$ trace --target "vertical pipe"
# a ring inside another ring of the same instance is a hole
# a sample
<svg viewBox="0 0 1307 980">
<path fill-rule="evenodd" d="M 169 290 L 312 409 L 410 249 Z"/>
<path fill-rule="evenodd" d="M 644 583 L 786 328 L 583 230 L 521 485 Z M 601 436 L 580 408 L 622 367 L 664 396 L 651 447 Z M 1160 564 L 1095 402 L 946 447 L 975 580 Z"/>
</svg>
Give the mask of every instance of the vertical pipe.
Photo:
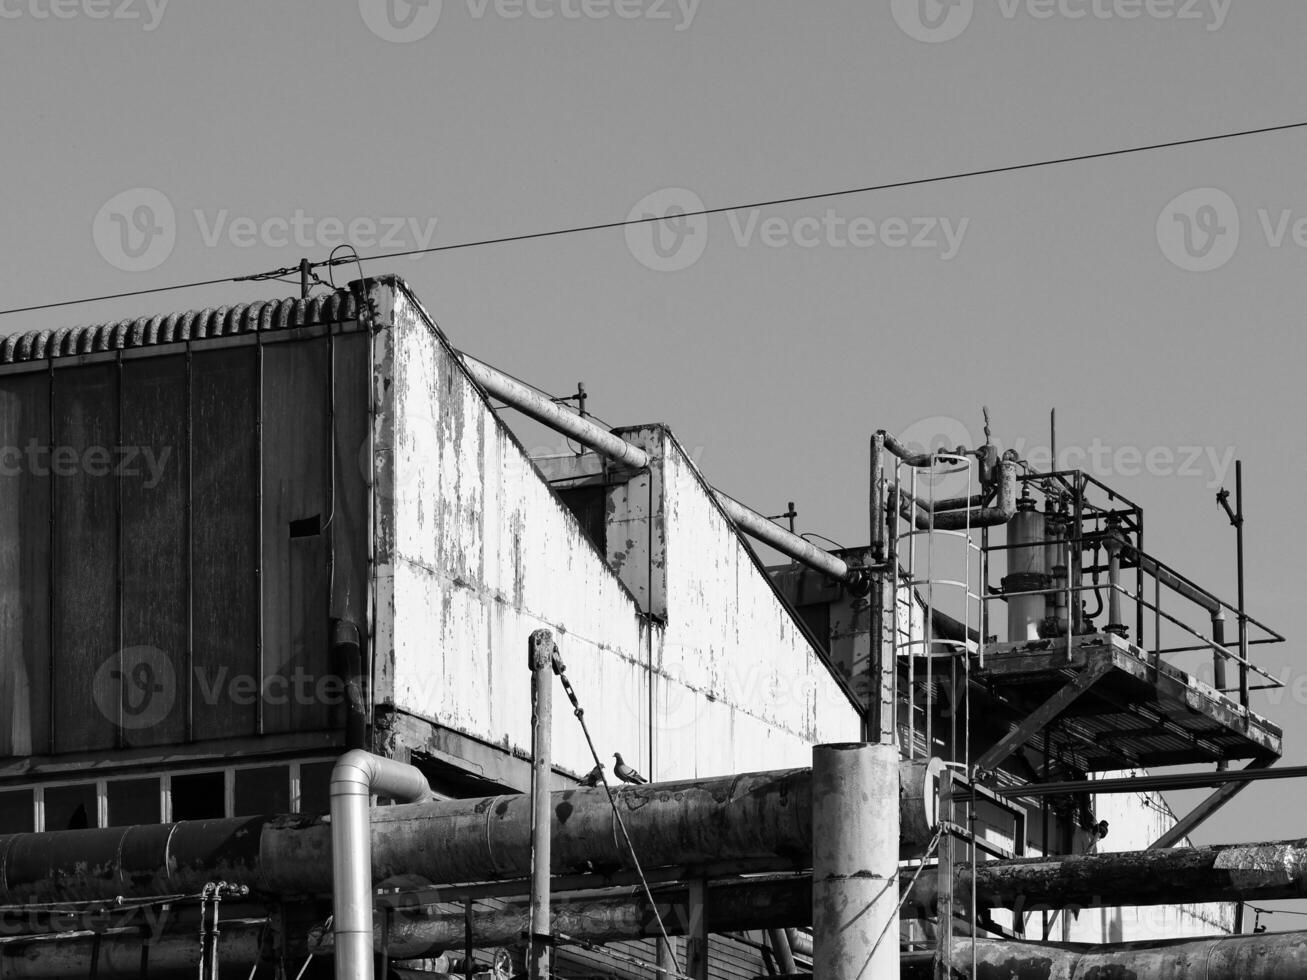
<svg viewBox="0 0 1307 980">
<path fill-rule="evenodd" d="M 1213 686 L 1224 694 L 1227 681 L 1227 668 L 1225 656 L 1220 650 L 1213 648 Z M 1213 643 L 1220 646 L 1225 646 L 1225 618 L 1223 609 L 1219 607 L 1211 615 L 1211 634 Z M 1227 768 L 1228 764 L 1224 759 L 1217 763 L 1219 771 Z"/>
<path fill-rule="evenodd" d="M 870 657 L 871 677 L 864 714 L 862 740 L 879 742 L 886 738 L 887 726 L 891 742 L 896 726 L 886 724 L 885 688 L 887 671 L 894 669 L 894 665 L 886 655 L 884 636 L 885 599 L 884 590 L 885 574 L 873 572 L 871 578 L 870 613 Z M 870 538 L 873 564 L 881 565 L 885 557 L 885 525 L 884 432 L 878 432 L 872 437 L 869 501 Z M 891 700 L 888 713 L 892 716 L 893 704 Z"/>
<path fill-rule="evenodd" d="M 530 908 L 531 920 L 527 968 L 530 980 L 547 980 L 551 975 L 550 950 L 551 919 L 550 908 L 551 835 L 552 695 L 553 671 L 558 653 L 549 630 L 537 630 L 531 635 L 529 643 L 529 664 L 532 675 L 532 719 L 533 741 L 532 764 L 532 850 Z"/>
<path fill-rule="evenodd" d="M 896 746 L 856 743 L 814 746 L 812 784 L 813 810 L 813 872 L 814 976 L 841 980 L 896 980 L 900 976 L 898 942 L 899 758 Z"/>
<path fill-rule="evenodd" d="M 707 926 L 707 888 L 705 878 L 694 878 L 689 883 L 688 892 L 690 921 L 692 925 L 686 944 L 686 974 L 695 980 L 710 980 L 709 936 Z"/>
<path fill-rule="evenodd" d="M 1249 643 L 1245 598 L 1244 515 L 1242 491 L 1242 460 L 1236 460 L 1236 520 L 1239 638 L 1241 662 L 1239 666 L 1240 690 L 1240 704 L 1246 708 L 1249 703 L 1248 669 Z"/>
<path fill-rule="evenodd" d="M 657 952 L 657 964 L 660 980 L 666 980 L 674 974 L 679 972 L 675 952 L 669 942 L 661 939 L 656 940 Z"/>
<path fill-rule="evenodd" d="M 935 963 L 935 975 L 938 980 L 953 980 L 954 948 L 956 839 L 951 832 L 945 832 L 940 838 L 937 867 L 937 887 L 938 939 Z M 940 775 L 939 787 L 941 820 L 951 822 L 953 818 L 953 774 L 951 769 L 946 768 Z"/>
<path fill-rule="evenodd" d="M 336 980 L 372 980 L 374 973 L 373 948 L 374 933 L 371 846 L 371 797 L 375 791 L 406 802 L 422 802 L 431 799 L 432 794 L 424 776 L 415 767 L 354 749 L 341 756 L 333 769 L 330 783 L 333 897 L 333 930 Z"/>
</svg>

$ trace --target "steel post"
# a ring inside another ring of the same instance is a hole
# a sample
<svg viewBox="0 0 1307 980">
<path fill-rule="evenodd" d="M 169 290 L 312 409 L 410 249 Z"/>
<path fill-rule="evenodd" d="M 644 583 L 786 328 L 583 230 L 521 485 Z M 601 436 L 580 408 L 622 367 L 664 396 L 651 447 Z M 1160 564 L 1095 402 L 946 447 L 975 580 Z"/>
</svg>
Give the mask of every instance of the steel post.
<svg viewBox="0 0 1307 980">
<path fill-rule="evenodd" d="M 547 980 L 552 975 L 550 894 L 552 829 L 551 824 L 552 693 L 554 673 L 558 660 L 558 652 L 550 630 L 536 630 L 529 640 L 529 664 L 531 673 L 533 745 L 532 768 L 531 889 L 530 893 L 531 923 L 527 966 L 530 980 Z"/>
</svg>

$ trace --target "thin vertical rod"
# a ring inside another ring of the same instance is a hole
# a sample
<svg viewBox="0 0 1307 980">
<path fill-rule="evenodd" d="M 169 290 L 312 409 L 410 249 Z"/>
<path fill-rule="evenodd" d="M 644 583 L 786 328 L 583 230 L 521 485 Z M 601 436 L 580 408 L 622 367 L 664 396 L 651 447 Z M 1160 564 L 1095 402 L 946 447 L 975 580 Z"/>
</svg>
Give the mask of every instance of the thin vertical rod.
<svg viewBox="0 0 1307 980">
<path fill-rule="evenodd" d="M 1240 702 L 1243 707 L 1248 707 L 1249 699 L 1248 667 L 1249 649 L 1248 622 L 1246 613 L 1244 527 L 1244 510 L 1242 490 L 1242 460 L 1236 460 L 1236 533 L 1238 590 L 1239 640 L 1241 662 L 1239 666 L 1240 686 Z"/>
</svg>

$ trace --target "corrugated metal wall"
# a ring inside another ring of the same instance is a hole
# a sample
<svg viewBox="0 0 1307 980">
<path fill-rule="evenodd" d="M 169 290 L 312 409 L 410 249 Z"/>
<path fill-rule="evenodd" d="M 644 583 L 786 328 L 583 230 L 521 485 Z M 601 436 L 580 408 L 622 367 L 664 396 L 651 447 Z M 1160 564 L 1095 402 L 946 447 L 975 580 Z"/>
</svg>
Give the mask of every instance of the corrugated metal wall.
<svg viewBox="0 0 1307 980">
<path fill-rule="evenodd" d="M 363 621 L 366 600 L 367 486 L 360 460 L 367 461 L 369 351 L 365 333 L 327 337 L 322 329 L 314 337 L 296 333 L 272 343 L 196 343 L 189 357 L 183 345 L 37 362 L 0 380 L 0 699 L 0 755 L 39 755 L 337 727 L 343 715 L 338 696 L 317 682 L 333 673 L 327 646 L 329 583 L 337 594 L 333 612 Z"/>
</svg>

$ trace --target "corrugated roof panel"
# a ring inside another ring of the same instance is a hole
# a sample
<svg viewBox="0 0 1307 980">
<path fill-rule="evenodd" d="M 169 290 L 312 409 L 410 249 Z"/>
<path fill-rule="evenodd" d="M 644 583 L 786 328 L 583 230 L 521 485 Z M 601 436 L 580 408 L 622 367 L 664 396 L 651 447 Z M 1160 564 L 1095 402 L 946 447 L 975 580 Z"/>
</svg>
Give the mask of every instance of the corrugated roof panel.
<svg viewBox="0 0 1307 980">
<path fill-rule="evenodd" d="M 8 364 L 247 333 L 278 330 L 351 320 L 357 317 L 357 302 L 353 293 L 343 289 L 302 299 L 292 298 L 181 312 L 85 326 L 26 332 L 0 338 L 0 363 Z"/>
</svg>

